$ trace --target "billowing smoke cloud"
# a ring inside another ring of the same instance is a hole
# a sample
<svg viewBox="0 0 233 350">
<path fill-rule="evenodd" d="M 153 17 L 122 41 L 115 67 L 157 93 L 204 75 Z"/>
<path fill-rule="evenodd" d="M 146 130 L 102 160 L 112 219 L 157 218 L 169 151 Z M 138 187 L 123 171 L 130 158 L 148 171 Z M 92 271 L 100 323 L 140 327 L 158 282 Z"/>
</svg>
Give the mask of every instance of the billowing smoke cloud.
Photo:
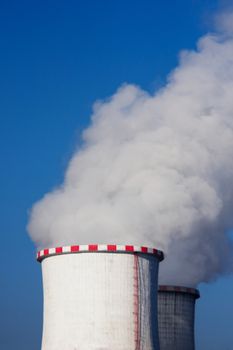
<svg viewBox="0 0 233 350">
<path fill-rule="evenodd" d="M 29 229 L 31 236 L 39 247 L 47 247 L 72 244 L 103 243 L 133 244 L 154 246 L 163 250 L 166 254 L 166 259 L 161 265 L 160 282 L 194 286 L 202 281 L 208 281 L 231 268 L 229 257 L 232 251 L 226 230 L 232 227 L 233 191 L 233 29 L 230 25 L 232 17 L 224 17 L 225 23 L 221 17 L 221 32 L 202 37 L 197 45 L 197 51 L 182 52 L 179 66 L 170 75 L 166 86 L 152 96 L 135 85 L 124 85 L 110 99 L 95 104 L 91 124 L 83 133 L 83 145 L 73 156 L 68 167 L 63 184 L 57 189 L 48 194 L 32 208 Z"/>
</svg>

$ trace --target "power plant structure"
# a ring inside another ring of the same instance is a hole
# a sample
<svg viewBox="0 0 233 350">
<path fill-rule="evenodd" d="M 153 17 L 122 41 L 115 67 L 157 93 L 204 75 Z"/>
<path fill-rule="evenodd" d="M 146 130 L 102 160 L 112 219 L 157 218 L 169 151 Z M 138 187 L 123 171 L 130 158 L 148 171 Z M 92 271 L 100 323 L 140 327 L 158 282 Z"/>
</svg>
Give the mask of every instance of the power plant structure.
<svg viewBox="0 0 233 350">
<path fill-rule="evenodd" d="M 159 350 L 158 326 L 157 317 L 157 305 L 158 273 L 159 262 L 163 259 L 163 253 L 157 249 L 127 245 L 77 245 L 45 249 L 38 252 L 36 257 L 42 266 L 44 301 L 42 350 L 151 350 Z"/>
<path fill-rule="evenodd" d="M 158 291 L 158 324 L 159 332 L 160 350 L 194 350 L 195 348 L 194 326 L 195 316 L 195 302 L 200 296 L 198 289 L 174 286 L 168 286 L 160 285 Z"/>
</svg>

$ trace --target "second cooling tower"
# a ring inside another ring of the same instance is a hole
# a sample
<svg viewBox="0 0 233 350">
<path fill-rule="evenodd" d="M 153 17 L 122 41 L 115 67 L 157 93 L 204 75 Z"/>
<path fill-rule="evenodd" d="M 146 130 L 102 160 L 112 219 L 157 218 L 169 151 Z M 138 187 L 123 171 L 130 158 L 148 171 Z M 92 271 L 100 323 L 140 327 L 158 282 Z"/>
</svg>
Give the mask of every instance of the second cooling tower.
<svg viewBox="0 0 233 350">
<path fill-rule="evenodd" d="M 159 286 L 158 295 L 158 320 L 159 330 L 160 350 L 194 350 L 195 348 L 194 332 L 195 310 L 195 301 L 200 296 L 198 290 L 191 288 L 172 286 Z"/>
<path fill-rule="evenodd" d="M 163 253 L 157 250 L 144 247 L 112 245 L 79 245 L 46 249 L 39 252 L 37 257 L 42 264 L 44 295 L 44 312 L 42 350 L 69 350 L 74 349 L 87 350 L 159 350 L 157 319 L 157 286 L 158 264 L 163 258 Z"/>
</svg>

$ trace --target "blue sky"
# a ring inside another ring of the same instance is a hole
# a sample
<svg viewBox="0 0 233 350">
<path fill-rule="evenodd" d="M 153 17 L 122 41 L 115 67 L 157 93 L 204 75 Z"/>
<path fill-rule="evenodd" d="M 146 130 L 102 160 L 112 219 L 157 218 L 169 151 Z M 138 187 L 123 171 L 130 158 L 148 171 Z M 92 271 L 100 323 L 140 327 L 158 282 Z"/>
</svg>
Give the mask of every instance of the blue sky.
<svg viewBox="0 0 233 350">
<path fill-rule="evenodd" d="M 110 95 L 124 82 L 137 84 L 151 92 L 165 83 L 167 74 L 176 66 L 180 49 L 194 49 L 198 38 L 212 27 L 212 15 L 231 3 L 214 0 L 190 0 L 166 1 L 162 0 L 74 1 L 1 1 L 0 6 L 0 90 L 1 98 L 0 107 L 1 197 L 0 210 L 1 214 L 0 227 L 2 242 L 0 258 L 1 285 L 0 290 L 0 348 L 6 350 L 16 349 L 35 350 L 40 349 L 42 318 L 42 290 L 40 265 L 34 260 L 35 249 L 26 232 L 29 209 L 35 201 L 61 182 L 68 161 L 77 144 L 81 142 L 80 138 L 82 130 L 89 124 L 92 105 L 95 100 L 104 98 Z M 197 350 L 213 350 L 221 348 L 227 350 L 232 348 L 233 336 L 229 326 L 233 321 L 233 276 L 220 278 L 216 283 L 200 286 L 202 298 L 198 301 L 197 312 Z"/>
</svg>

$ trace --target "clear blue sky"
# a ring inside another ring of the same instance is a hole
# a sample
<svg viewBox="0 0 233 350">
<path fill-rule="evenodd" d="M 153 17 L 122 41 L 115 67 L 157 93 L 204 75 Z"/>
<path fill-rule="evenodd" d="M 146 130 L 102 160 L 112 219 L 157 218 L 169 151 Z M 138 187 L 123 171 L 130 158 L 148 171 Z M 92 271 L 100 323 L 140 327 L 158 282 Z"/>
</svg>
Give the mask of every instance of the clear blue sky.
<svg viewBox="0 0 233 350">
<path fill-rule="evenodd" d="M 163 84 L 169 71 L 177 65 L 178 52 L 182 49 L 194 48 L 197 39 L 211 27 L 211 15 L 230 3 L 213 0 L 179 0 L 175 1 L 157 0 L 135 0 L 37 1 L 10 1 L 2 0 L 0 4 L 0 138 L 1 165 L 0 178 L 1 187 L 0 228 L 2 243 L 0 258 L 0 348 L 4 350 L 40 350 L 42 319 L 42 293 L 40 265 L 34 260 L 35 249 L 27 234 L 25 229 L 28 218 L 28 210 L 37 199 L 62 181 L 65 168 L 75 146 L 79 142 L 82 129 L 88 125 L 93 101 L 111 95 L 123 82 L 136 83 L 151 92 Z M 233 334 L 231 330 L 233 322 L 233 277 L 229 276 L 209 285 L 199 286 L 202 296 L 197 307 L 197 350 L 229 350 L 233 348 Z"/>
</svg>

